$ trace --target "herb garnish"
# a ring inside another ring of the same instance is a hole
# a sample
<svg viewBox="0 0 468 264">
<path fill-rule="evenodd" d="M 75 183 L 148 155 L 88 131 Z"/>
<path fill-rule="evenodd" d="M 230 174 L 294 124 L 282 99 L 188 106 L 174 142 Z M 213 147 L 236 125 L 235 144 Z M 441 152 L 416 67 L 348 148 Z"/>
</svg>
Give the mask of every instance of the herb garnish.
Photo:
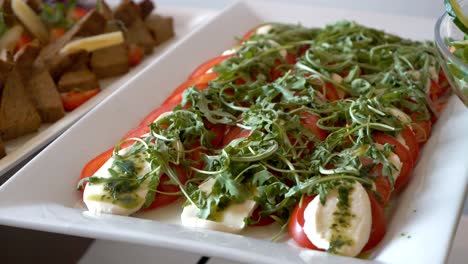
<svg viewBox="0 0 468 264">
<path fill-rule="evenodd" d="M 358 181 L 370 190 L 373 185 L 373 177 L 369 172 L 373 165 L 382 164 L 384 175 L 394 184 L 392 173 L 396 168 L 386 159 L 393 147 L 387 144 L 380 148 L 373 142 L 373 134 L 378 131 L 395 135 L 407 124 L 394 115 L 394 109 L 406 109 L 426 120 L 431 117 L 432 109 L 428 91 L 432 76 L 431 72 L 440 70 L 436 51 L 431 43 L 411 41 L 351 22 L 342 21 L 321 29 L 304 27 L 300 25 L 272 24 L 272 30 L 264 35 L 255 34 L 239 47 L 235 55 L 213 69 L 220 75 L 202 90 L 192 87 L 184 91 L 182 103 L 173 112 L 151 124 L 151 133 L 143 139 L 146 145 L 137 141 L 127 156 L 142 150 L 151 166 L 151 173 L 144 177 L 155 179 L 175 166 L 182 165 L 192 177 L 184 186 L 175 180 L 172 184 L 179 185 L 186 198 L 199 209 L 199 217 L 214 220 L 228 205 L 242 202 L 253 198 L 261 209 L 258 215 L 271 217 L 284 227 L 288 223 L 291 210 L 303 195 L 319 194 L 323 204 L 329 191 L 342 187 L 344 182 Z M 214 136 L 209 127 L 214 125 L 221 125 L 232 129 L 237 126 L 250 131 L 248 137 L 236 139 L 225 146 L 213 146 L 210 139 Z M 318 118 L 317 126 L 329 133 L 325 140 L 319 140 L 313 130 L 304 126 L 302 113 L 309 113 Z M 331 83 L 342 96 L 340 100 L 330 100 L 327 88 Z M 198 189 L 199 184 L 211 179 L 214 183 L 209 195 Z M 331 246 L 331 251 L 351 242 L 345 238 L 337 236 Z M 131 171 L 131 166 L 114 163 L 122 172 Z M 287 61 L 288 53 L 298 57 L 295 65 Z M 361 161 L 367 157 L 375 162 L 367 166 Z M 259 219 L 249 218 L 246 223 L 257 223 Z M 158 180 L 151 180 L 151 188 L 156 188 Z M 128 181 L 128 190 L 138 188 L 134 185 Z M 197 167 L 200 157 L 204 162 L 204 167 Z M 277 78 L 272 78 L 272 71 L 279 73 Z M 201 149 L 201 156 L 191 155 Z M 114 178 L 125 178 L 124 172 Z M 88 178 L 91 183 L 99 177 Z"/>
</svg>

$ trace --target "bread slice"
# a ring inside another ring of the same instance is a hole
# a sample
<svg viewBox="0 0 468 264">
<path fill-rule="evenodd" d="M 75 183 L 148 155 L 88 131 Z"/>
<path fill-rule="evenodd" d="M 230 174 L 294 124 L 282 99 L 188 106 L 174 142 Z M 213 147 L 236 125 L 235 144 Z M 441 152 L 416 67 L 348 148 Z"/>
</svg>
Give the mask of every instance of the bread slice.
<svg viewBox="0 0 468 264">
<path fill-rule="evenodd" d="M 32 132 L 37 131 L 41 124 L 41 119 L 39 113 L 38 113 L 26 92 L 18 72 L 14 69 L 10 73 L 7 79 L 2 93 L 2 97 L 0 103 L 0 136 L 5 140 L 13 139 Z"/>
<path fill-rule="evenodd" d="M 26 90 L 32 101 L 39 113 L 43 122 L 54 122 L 63 117 L 65 113 L 63 105 L 61 101 L 60 95 L 54 82 L 48 71 L 46 69 L 42 69 L 42 70 L 34 72 L 31 77 L 29 82 L 25 86 Z"/>
</svg>

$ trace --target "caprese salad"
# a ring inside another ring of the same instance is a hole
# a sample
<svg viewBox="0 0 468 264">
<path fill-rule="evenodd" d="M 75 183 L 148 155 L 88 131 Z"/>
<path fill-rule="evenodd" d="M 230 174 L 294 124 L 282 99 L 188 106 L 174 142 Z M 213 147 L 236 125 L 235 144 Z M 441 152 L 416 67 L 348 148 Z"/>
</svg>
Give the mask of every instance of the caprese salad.
<svg viewBox="0 0 468 264">
<path fill-rule="evenodd" d="M 347 256 L 355 256 L 376 246 L 386 233 L 384 210 L 392 196 L 404 189 L 411 178 L 412 170 L 419 157 L 419 149 L 429 137 L 431 128 L 446 101 L 449 86 L 442 72 L 432 43 L 412 41 L 351 22 L 343 21 L 320 28 L 309 28 L 299 25 L 268 23 L 257 26 L 240 39 L 237 46 L 202 64 L 173 93 L 162 105 L 149 114 L 113 148 L 97 156 L 84 167 L 78 189 L 83 190 L 83 200 L 90 212 L 126 215 L 167 205 L 182 197 L 186 200 L 181 216 L 181 224 L 193 228 L 203 228 L 236 233 L 248 226 L 261 226 L 277 222 L 300 246 Z"/>
</svg>

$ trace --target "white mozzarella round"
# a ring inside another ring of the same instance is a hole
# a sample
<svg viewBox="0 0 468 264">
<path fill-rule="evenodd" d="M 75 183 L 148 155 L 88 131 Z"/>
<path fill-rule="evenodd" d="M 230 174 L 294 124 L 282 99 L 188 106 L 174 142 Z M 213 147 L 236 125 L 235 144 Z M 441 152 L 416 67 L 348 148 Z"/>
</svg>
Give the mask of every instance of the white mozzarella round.
<svg viewBox="0 0 468 264">
<path fill-rule="evenodd" d="M 349 219 L 347 227 L 339 227 L 340 235 L 352 241 L 349 245 L 344 245 L 336 249 L 337 253 L 346 256 L 357 256 L 362 250 L 369 239 L 372 226 L 372 216 L 370 200 L 366 191 L 360 183 L 356 182 L 352 184 L 352 189 L 349 194 L 349 212 L 353 215 Z M 333 190 L 328 193 L 325 204 L 321 204 L 319 196 L 316 196 L 307 206 L 304 212 L 304 232 L 310 241 L 317 247 L 321 249 L 328 250 L 335 231 L 332 227 L 335 220 L 335 213 L 339 210 L 337 205 L 339 200 L 337 190 Z"/>
<path fill-rule="evenodd" d="M 244 219 L 250 216 L 256 207 L 256 202 L 252 200 L 246 200 L 245 202 L 238 204 L 233 204 L 229 206 L 222 212 L 218 214 L 216 221 L 202 219 L 198 217 L 199 210 L 193 205 L 189 205 L 184 208 L 181 215 L 181 221 L 182 225 L 193 228 L 210 229 L 224 232 L 237 233 L 241 231 L 245 226 Z M 207 195 L 209 195 L 215 182 L 216 181 L 212 178 L 201 184 L 200 184 L 198 188 Z"/>
<path fill-rule="evenodd" d="M 90 212 L 98 214 L 99 213 L 115 214 L 120 215 L 131 215 L 140 209 L 143 205 L 145 201 L 145 198 L 148 192 L 148 186 L 147 182 L 143 182 L 138 189 L 133 192 L 132 195 L 137 195 L 139 202 L 130 208 L 123 206 L 118 203 L 113 203 L 109 201 L 96 199 L 97 197 L 110 195 L 109 191 L 105 190 L 105 184 L 87 184 L 83 193 L 83 200 Z M 112 165 L 114 159 L 110 158 L 94 175 L 104 178 L 110 178 L 111 176 L 108 170 Z M 141 168 L 138 173 L 138 176 L 146 174 L 150 171 L 150 166 L 146 161 L 142 160 L 143 164 L 139 164 Z M 119 151 L 120 156 L 128 153 L 128 147 Z"/>
<path fill-rule="evenodd" d="M 266 24 L 264 25 L 263 25 L 257 28 L 255 32 L 258 35 L 264 35 L 268 34 L 273 27 L 271 24 Z"/>
</svg>

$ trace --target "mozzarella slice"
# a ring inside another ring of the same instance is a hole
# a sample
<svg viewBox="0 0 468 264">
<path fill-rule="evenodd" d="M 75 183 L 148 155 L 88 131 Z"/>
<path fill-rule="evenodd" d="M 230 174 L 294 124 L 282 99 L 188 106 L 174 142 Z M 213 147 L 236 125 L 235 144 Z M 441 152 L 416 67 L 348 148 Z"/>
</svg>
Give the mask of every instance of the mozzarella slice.
<svg viewBox="0 0 468 264">
<path fill-rule="evenodd" d="M 400 174 L 401 169 L 403 165 L 398 155 L 393 152 L 390 152 L 387 157 L 387 160 L 392 164 L 393 164 L 396 169 L 397 170 L 393 170 L 392 175 L 392 176 L 395 182 L 396 181 Z M 384 146 L 380 144 L 376 144 L 377 148 L 382 149 L 384 148 Z"/>
<path fill-rule="evenodd" d="M 339 222 L 337 232 L 332 226 L 335 222 L 336 213 L 344 209 L 339 209 L 337 205 L 339 201 L 337 190 L 333 190 L 328 193 L 325 205 L 321 204 L 319 196 L 316 196 L 307 206 L 304 212 L 304 232 L 310 241 L 317 247 L 321 249 L 328 250 L 336 232 L 351 242 L 335 249 L 337 254 L 354 257 L 360 253 L 369 239 L 372 226 L 372 215 L 370 201 L 367 193 L 360 183 L 354 182 L 348 196 L 349 202 L 349 213 L 352 215 L 347 218 L 348 225 L 339 227 Z"/>
<path fill-rule="evenodd" d="M 128 202 L 115 202 L 111 197 L 109 191 L 105 189 L 105 184 L 87 184 L 83 194 L 83 199 L 89 211 L 96 214 L 103 213 L 122 215 L 130 215 L 136 212 L 143 206 L 148 190 L 148 182 L 143 182 L 138 189 L 133 192 L 124 194 L 123 195 L 128 198 Z M 112 165 L 114 158 L 110 158 L 94 175 L 104 178 L 110 178 L 111 176 L 108 170 Z M 150 165 L 142 158 L 136 165 L 139 169 L 137 176 L 144 175 L 150 171 Z M 129 152 L 129 148 L 126 148 L 119 151 L 120 156 Z"/>
<path fill-rule="evenodd" d="M 252 200 L 246 200 L 245 202 L 238 204 L 233 204 L 229 206 L 217 215 L 217 221 L 202 219 L 198 217 L 199 209 L 192 205 L 184 207 L 181 217 L 181 221 L 182 225 L 193 228 L 209 229 L 214 230 L 233 233 L 239 233 L 246 225 L 244 221 L 245 218 L 250 216 L 256 207 L 256 202 Z M 208 195 L 210 194 L 215 181 L 214 179 L 210 179 L 199 186 L 199 189 Z"/>
<path fill-rule="evenodd" d="M 273 27 L 271 24 L 266 24 L 264 25 L 263 25 L 257 28 L 255 32 L 258 35 L 264 35 L 268 34 Z"/>
</svg>

